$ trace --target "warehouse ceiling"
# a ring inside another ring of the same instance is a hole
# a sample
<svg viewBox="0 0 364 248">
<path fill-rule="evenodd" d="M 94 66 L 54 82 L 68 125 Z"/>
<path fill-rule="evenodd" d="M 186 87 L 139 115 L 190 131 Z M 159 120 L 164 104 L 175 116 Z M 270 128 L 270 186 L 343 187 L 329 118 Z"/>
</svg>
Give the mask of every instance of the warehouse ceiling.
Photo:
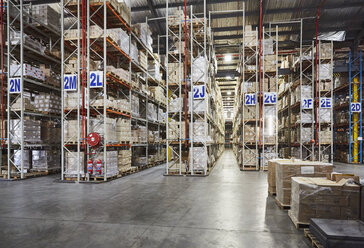
<svg viewBox="0 0 364 248">
<path fill-rule="evenodd" d="M 346 41 L 338 44 L 342 46 L 350 46 L 354 44 L 358 44 L 364 36 L 364 7 L 363 0 L 263 0 L 262 17 L 263 26 L 268 28 L 270 22 L 287 21 L 304 18 L 303 31 L 303 38 L 304 42 L 311 42 L 315 34 L 315 19 L 318 7 L 322 5 L 320 14 L 319 25 L 319 32 L 323 32 L 343 30 L 346 31 Z M 236 70 L 239 60 L 237 55 L 240 43 L 242 42 L 242 27 L 243 23 L 242 12 L 237 11 L 228 13 L 212 13 L 211 18 L 211 25 L 213 33 L 215 50 L 218 58 L 218 71 L 217 75 L 218 81 L 224 100 L 224 107 L 226 111 L 232 111 L 238 74 Z M 132 13 L 132 23 L 144 22 L 147 18 L 164 17 L 166 8 L 166 0 L 134 0 L 130 2 Z M 279 25 L 280 41 L 280 50 L 297 47 L 297 36 L 300 32 L 299 25 Z M 242 10 L 244 1 L 218 0 L 206 0 L 207 4 L 207 16 L 210 11 L 235 10 Z M 252 25 L 255 29 L 259 24 L 259 1 L 255 0 L 245 0 L 246 8 L 246 25 Z M 154 45 L 157 46 L 157 35 L 165 35 L 165 21 L 163 20 L 149 22 L 153 30 L 154 38 Z M 204 0 L 187 0 L 187 6 L 192 5 L 194 13 L 203 13 Z M 169 5 L 170 15 L 173 9 L 179 7 L 184 8 L 184 0 L 170 0 Z M 164 39 L 160 39 L 160 52 L 163 53 Z M 228 60 L 224 59 L 226 55 L 230 55 Z M 188 14 L 191 8 L 187 7 Z"/>
</svg>

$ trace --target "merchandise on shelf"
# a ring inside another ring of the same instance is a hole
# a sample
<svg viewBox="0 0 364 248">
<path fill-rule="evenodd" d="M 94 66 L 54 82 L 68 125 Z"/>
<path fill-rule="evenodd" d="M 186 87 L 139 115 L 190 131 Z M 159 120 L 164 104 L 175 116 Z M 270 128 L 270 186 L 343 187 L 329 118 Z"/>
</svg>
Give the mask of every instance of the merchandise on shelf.
<svg viewBox="0 0 364 248">
<path fill-rule="evenodd" d="M 22 136 L 25 143 L 40 143 L 42 142 L 41 137 L 41 121 L 37 120 L 24 119 L 23 122 L 24 132 L 22 132 L 20 119 L 11 119 L 9 125 L 10 123 L 10 134 L 11 138 L 10 139 L 12 144 L 17 144 L 21 143 Z"/>
<path fill-rule="evenodd" d="M 179 112 L 180 110 L 183 111 L 182 107 L 183 105 L 183 98 L 170 98 L 169 101 L 168 105 L 169 109 L 169 112 Z"/>
<path fill-rule="evenodd" d="M 41 112 L 46 112 L 50 114 L 59 114 L 61 111 L 61 99 L 59 96 L 42 92 L 38 94 L 40 95 L 35 95 L 34 98 L 34 105 L 37 110 Z"/>
<path fill-rule="evenodd" d="M 157 121 L 158 119 L 158 109 L 156 105 L 152 103 L 149 103 L 148 101 L 147 112 L 147 119 L 153 121 Z"/>
<path fill-rule="evenodd" d="M 107 151 L 106 154 L 106 176 L 108 176 L 108 177 L 117 175 L 119 173 L 118 166 L 118 151 Z M 102 162 L 102 172 L 100 176 L 104 175 L 105 171 L 105 168 L 104 153 L 102 152 L 98 154 L 97 155 L 95 158 L 96 161 L 101 160 Z"/>
<path fill-rule="evenodd" d="M 72 151 L 65 153 L 65 173 L 64 171 L 65 176 L 70 177 L 77 177 L 78 171 L 78 165 L 79 167 L 79 172 L 80 176 L 84 176 L 85 175 L 84 160 L 84 152 L 81 151 L 80 153 L 80 157 L 78 159 L 78 153 L 76 152 L 70 152 Z"/>
<path fill-rule="evenodd" d="M 51 169 L 60 168 L 60 158 L 61 160 L 60 151 L 58 150 L 33 150 L 32 153 L 32 169 L 39 170 L 46 170 Z"/>
<path fill-rule="evenodd" d="M 193 158 L 192 156 L 193 164 L 193 170 L 196 171 L 200 171 L 204 170 L 209 162 L 208 159 L 208 155 L 205 148 L 203 147 L 190 147 L 190 157 L 193 150 Z"/>
<path fill-rule="evenodd" d="M 28 171 L 31 167 L 32 158 L 31 157 L 31 150 L 29 150 L 25 149 L 22 154 L 21 151 L 22 150 L 14 150 L 14 158 L 13 156 L 14 165 L 20 169 L 21 165 L 21 161 L 23 161 L 23 169 L 25 173 L 28 172 Z"/>
<path fill-rule="evenodd" d="M 40 5 L 32 5 L 31 9 L 33 18 L 34 18 L 40 22 L 55 29 L 59 31 L 60 29 L 60 18 L 61 20 L 60 14 L 47 4 L 42 4 Z"/>
<path fill-rule="evenodd" d="M 152 33 L 147 23 L 139 23 L 132 26 L 135 33 L 139 38 L 144 45 L 152 52 L 153 51 L 152 47 L 153 41 L 152 36 L 151 38 Z"/>
<path fill-rule="evenodd" d="M 207 69 L 208 62 L 207 59 L 204 57 L 201 56 L 193 59 L 192 72 L 192 80 L 194 83 L 197 82 L 207 82 L 207 76 L 208 78 Z"/>
<path fill-rule="evenodd" d="M 43 71 L 39 68 L 32 66 L 28 64 L 24 63 L 23 66 L 23 76 L 24 76 L 36 79 L 41 81 L 45 81 L 45 75 Z M 13 76 L 14 77 L 20 77 L 21 75 L 21 65 L 19 64 L 14 64 L 10 65 L 10 70 L 9 74 Z"/>
<path fill-rule="evenodd" d="M 118 153 L 118 167 L 119 173 L 122 173 L 127 171 L 130 170 L 131 166 L 131 149 L 126 149 L 128 150 L 119 150 Z"/>
<path fill-rule="evenodd" d="M 170 121 L 168 131 L 169 139 L 172 140 L 178 140 L 180 137 L 180 130 L 181 132 L 181 139 L 184 139 L 185 137 L 185 122 Z"/>
<path fill-rule="evenodd" d="M 90 118 L 90 128 L 89 133 L 94 132 L 99 133 L 107 143 L 118 143 L 118 137 L 116 129 L 117 125 L 117 119 L 115 119 L 106 117 L 104 118 Z M 105 131 L 104 128 L 104 120 L 106 122 Z"/>
<path fill-rule="evenodd" d="M 148 135 L 146 126 L 137 125 L 133 125 L 131 130 L 131 134 L 133 143 L 147 143 L 147 141 Z"/>
<path fill-rule="evenodd" d="M 77 141 L 77 140 L 78 120 L 66 120 L 68 121 L 64 121 L 64 143 L 76 143 Z M 79 137 L 82 138 L 82 132 L 81 123 L 80 121 L 79 133 Z"/>
<path fill-rule="evenodd" d="M 133 94 L 132 93 L 131 102 L 131 112 L 133 116 L 137 116 L 138 117 L 140 116 L 139 109 L 139 97 Z"/>
<path fill-rule="evenodd" d="M 130 121 L 129 119 L 119 118 L 116 121 L 116 131 L 119 143 L 120 142 L 129 142 L 131 138 L 131 126 Z"/>
</svg>

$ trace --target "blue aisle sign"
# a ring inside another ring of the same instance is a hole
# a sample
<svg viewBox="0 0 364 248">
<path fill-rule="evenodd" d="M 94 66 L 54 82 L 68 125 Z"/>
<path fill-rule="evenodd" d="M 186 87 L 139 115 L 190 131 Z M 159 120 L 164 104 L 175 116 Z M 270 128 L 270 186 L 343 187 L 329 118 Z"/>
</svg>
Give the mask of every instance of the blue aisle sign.
<svg viewBox="0 0 364 248">
<path fill-rule="evenodd" d="M 64 91 L 76 91 L 77 89 L 77 74 L 68 74 L 64 75 Z"/>
<path fill-rule="evenodd" d="M 361 112 L 361 103 L 358 103 L 354 102 L 356 103 L 351 103 L 350 109 L 351 107 L 351 112 Z"/>
<path fill-rule="evenodd" d="M 264 104 L 276 104 L 277 102 L 277 96 L 276 92 L 265 92 L 264 95 Z"/>
<path fill-rule="evenodd" d="M 103 76 L 103 71 L 91 71 L 90 74 L 90 88 L 102 88 L 103 86 L 104 77 Z"/>
<path fill-rule="evenodd" d="M 302 101 L 302 109 L 312 109 L 313 107 L 313 98 L 303 98 Z"/>
<path fill-rule="evenodd" d="M 332 108 L 332 98 L 320 98 L 320 108 Z"/>
<path fill-rule="evenodd" d="M 245 93 L 244 104 L 248 106 L 256 105 L 256 95 L 253 93 L 247 93 L 246 95 Z"/>
<path fill-rule="evenodd" d="M 16 94 L 21 93 L 21 78 L 19 77 L 15 77 L 17 78 L 9 78 L 9 93 L 12 94 Z"/>
<path fill-rule="evenodd" d="M 193 99 L 204 99 L 205 97 L 205 86 L 203 85 L 199 85 L 197 86 L 193 86 Z"/>
</svg>

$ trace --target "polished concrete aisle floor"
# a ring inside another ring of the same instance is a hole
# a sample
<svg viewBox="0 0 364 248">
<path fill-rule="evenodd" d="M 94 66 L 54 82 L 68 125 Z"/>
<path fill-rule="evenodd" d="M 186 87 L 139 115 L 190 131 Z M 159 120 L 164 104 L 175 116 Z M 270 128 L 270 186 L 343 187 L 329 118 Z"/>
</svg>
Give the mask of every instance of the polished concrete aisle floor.
<svg viewBox="0 0 364 248">
<path fill-rule="evenodd" d="M 302 232 L 296 230 L 285 211 L 281 211 L 267 193 L 267 174 L 263 172 L 240 172 L 232 151 L 228 149 L 222 156 L 209 177 L 163 177 L 164 167 L 160 166 L 104 184 L 76 184 L 56 182 L 57 176 L 37 178 L 14 182 L 0 182 L 0 247 L 145 247 L 150 248 L 159 247 L 170 248 L 174 247 L 189 248 L 209 247 L 220 248 L 247 247 L 251 248 L 264 247 L 310 247 Z"/>
</svg>

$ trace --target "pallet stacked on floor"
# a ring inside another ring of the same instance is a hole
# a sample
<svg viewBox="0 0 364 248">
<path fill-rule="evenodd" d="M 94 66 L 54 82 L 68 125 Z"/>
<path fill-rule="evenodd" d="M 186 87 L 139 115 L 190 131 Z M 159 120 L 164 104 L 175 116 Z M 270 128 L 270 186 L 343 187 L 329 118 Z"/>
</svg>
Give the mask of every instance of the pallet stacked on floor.
<svg viewBox="0 0 364 248">
<path fill-rule="evenodd" d="M 335 112 L 334 117 L 335 153 L 334 160 L 337 161 L 347 163 L 362 163 L 363 158 L 362 141 L 362 112 L 361 108 L 362 96 L 362 71 L 363 65 L 362 52 L 360 52 L 355 57 L 351 52 L 347 53 L 346 51 L 343 53 L 337 53 L 337 62 L 343 61 L 342 68 L 344 69 L 335 74 L 334 95 L 335 93 L 334 108 Z"/>
<path fill-rule="evenodd" d="M 210 44 L 210 36 L 207 27 L 206 9 L 203 18 L 197 18 L 191 5 L 191 12 L 186 17 L 187 21 L 185 26 L 185 14 L 180 8 L 174 11 L 173 15 L 169 17 L 167 0 L 167 35 L 166 39 L 167 49 L 166 58 L 167 76 L 166 80 L 168 93 L 167 108 L 167 155 L 166 175 L 208 175 L 213 166 L 224 149 L 224 126 L 221 93 L 216 84 L 214 74 L 215 58 L 212 53 L 207 53 L 208 49 L 214 50 Z M 185 31 L 188 38 L 185 41 Z M 186 54 L 185 47 L 188 49 Z"/>
<path fill-rule="evenodd" d="M 7 1 L 6 25 L 8 30 L 6 33 L 8 82 L 7 87 L 7 109 L 6 128 L 2 131 L 7 138 L 7 154 L 2 154 L 2 164 L 6 165 L 1 167 L 1 176 L 10 179 L 18 179 L 49 174 L 60 170 L 60 135 L 61 129 L 59 123 L 61 117 L 60 94 L 60 84 L 61 64 L 59 43 L 60 35 L 59 14 L 50 5 L 35 5 L 25 4 L 21 1 Z"/>
</svg>

